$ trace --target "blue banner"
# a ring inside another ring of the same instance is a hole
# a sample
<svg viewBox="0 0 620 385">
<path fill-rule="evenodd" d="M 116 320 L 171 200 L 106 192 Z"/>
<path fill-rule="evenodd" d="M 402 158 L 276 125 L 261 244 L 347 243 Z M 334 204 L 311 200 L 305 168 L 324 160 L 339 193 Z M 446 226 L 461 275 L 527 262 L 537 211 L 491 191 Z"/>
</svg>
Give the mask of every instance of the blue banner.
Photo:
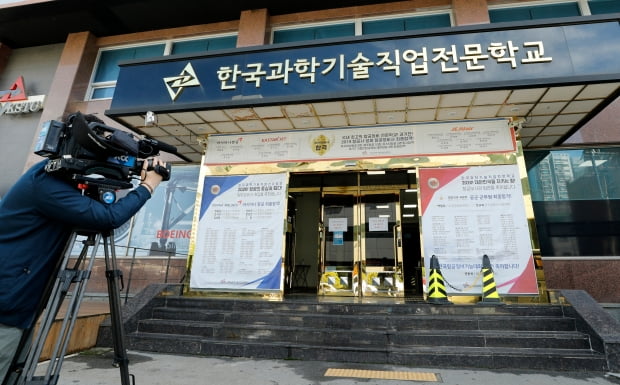
<svg viewBox="0 0 620 385">
<path fill-rule="evenodd" d="M 157 112 L 176 110 L 270 104 L 285 102 L 334 99 L 405 94 L 410 95 L 430 92 L 565 83 L 569 80 L 620 80 L 620 25 L 616 22 L 589 23 L 506 30 L 486 30 L 455 33 L 450 30 L 443 35 L 384 38 L 380 40 L 353 40 L 349 42 L 298 46 L 293 48 L 276 46 L 251 50 L 246 49 L 199 56 L 176 56 L 136 63 L 122 64 L 111 107 L 110 115 L 151 110 Z"/>
</svg>

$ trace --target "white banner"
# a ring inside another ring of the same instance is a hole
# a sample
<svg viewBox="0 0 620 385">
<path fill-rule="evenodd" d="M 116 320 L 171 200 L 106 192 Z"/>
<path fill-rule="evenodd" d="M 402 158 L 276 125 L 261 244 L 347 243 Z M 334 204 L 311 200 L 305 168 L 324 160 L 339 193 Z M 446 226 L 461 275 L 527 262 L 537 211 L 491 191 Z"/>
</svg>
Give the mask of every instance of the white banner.
<svg viewBox="0 0 620 385">
<path fill-rule="evenodd" d="M 427 283 L 431 257 L 436 256 L 449 294 L 478 295 L 482 294 L 482 264 L 484 255 L 489 256 L 498 294 L 538 294 L 538 290 L 529 230 L 524 203 L 520 177 L 517 164 L 473 167 L 420 169 L 418 173 L 418 185 L 421 203 L 422 227 Z"/>
<path fill-rule="evenodd" d="M 226 176 L 205 176 L 195 244 L 195 252 L 192 260 L 190 284 L 190 289 L 281 290 L 282 283 L 281 275 L 282 265 L 284 226 L 287 197 L 287 173 L 270 174 Z"/>
<path fill-rule="evenodd" d="M 493 119 L 477 121 L 460 121 L 382 126 L 287 131 L 235 134 L 209 135 L 205 159 L 205 165 L 215 165 L 336 160 L 405 157 L 414 157 L 436 155 L 510 152 L 516 150 L 514 130 L 510 128 L 506 119 Z"/>
</svg>

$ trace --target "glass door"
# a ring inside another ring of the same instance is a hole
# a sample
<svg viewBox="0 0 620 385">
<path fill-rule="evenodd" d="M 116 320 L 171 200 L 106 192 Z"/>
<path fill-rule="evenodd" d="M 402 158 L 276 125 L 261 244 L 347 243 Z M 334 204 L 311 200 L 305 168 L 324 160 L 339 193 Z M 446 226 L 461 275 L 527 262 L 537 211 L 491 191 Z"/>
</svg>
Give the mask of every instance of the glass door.
<svg viewBox="0 0 620 385">
<path fill-rule="evenodd" d="M 320 269 L 321 277 L 319 287 L 319 294 L 326 295 L 355 296 L 404 296 L 402 269 L 402 242 L 401 238 L 399 192 L 362 191 L 354 193 L 324 193 L 322 197 L 322 214 L 320 226 Z"/>
<path fill-rule="evenodd" d="M 397 192 L 387 194 L 365 194 L 360 197 L 362 214 L 361 221 L 361 251 L 364 270 L 361 279 L 363 296 L 404 296 L 404 283 L 402 273 L 402 240 L 401 233 L 399 196 Z"/>
<path fill-rule="evenodd" d="M 324 194 L 322 198 L 322 218 L 319 226 L 320 234 L 320 268 L 321 276 L 319 286 L 319 294 L 328 295 L 355 296 L 359 295 L 358 287 L 354 283 L 354 279 L 357 280 L 360 256 L 358 251 L 359 247 L 359 225 L 355 225 L 359 220 L 359 215 L 357 211 L 357 200 L 355 195 L 349 194 Z"/>
</svg>

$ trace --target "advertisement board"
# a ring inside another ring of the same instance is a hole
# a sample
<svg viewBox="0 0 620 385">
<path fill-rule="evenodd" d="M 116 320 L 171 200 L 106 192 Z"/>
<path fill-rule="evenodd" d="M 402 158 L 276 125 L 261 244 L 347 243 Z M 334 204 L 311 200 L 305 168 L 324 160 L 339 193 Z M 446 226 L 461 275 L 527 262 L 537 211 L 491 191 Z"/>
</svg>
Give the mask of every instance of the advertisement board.
<svg viewBox="0 0 620 385">
<path fill-rule="evenodd" d="M 488 255 L 493 270 L 498 293 L 502 295 L 538 295 L 538 290 L 530 235 L 518 165 L 497 165 L 491 166 L 439 168 L 427 168 L 418 170 L 418 185 L 421 205 L 423 250 L 426 275 L 430 270 L 430 261 L 433 255 L 438 260 L 448 295 L 479 295 L 482 291 L 482 278 L 483 256 Z"/>
<path fill-rule="evenodd" d="M 283 288 L 282 267 L 286 214 L 288 174 L 284 173 L 267 174 L 218 176 L 204 176 L 203 189 L 196 234 L 196 242 L 191 266 L 190 289 L 214 289 L 260 291 L 279 291 Z"/>
</svg>

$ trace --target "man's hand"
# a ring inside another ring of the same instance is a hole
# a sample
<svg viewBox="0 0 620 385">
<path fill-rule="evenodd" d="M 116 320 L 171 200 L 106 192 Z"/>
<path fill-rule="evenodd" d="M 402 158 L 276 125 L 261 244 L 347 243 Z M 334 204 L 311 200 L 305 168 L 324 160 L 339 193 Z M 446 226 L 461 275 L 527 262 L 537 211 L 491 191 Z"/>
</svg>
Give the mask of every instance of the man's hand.
<svg viewBox="0 0 620 385">
<path fill-rule="evenodd" d="M 143 163 L 143 167 L 141 173 L 141 184 L 145 185 L 149 189 L 152 194 L 162 180 L 168 180 L 170 175 L 169 168 L 167 164 L 157 157 L 150 158 Z M 161 174 L 157 172 L 160 170 Z"/>
</svg>

